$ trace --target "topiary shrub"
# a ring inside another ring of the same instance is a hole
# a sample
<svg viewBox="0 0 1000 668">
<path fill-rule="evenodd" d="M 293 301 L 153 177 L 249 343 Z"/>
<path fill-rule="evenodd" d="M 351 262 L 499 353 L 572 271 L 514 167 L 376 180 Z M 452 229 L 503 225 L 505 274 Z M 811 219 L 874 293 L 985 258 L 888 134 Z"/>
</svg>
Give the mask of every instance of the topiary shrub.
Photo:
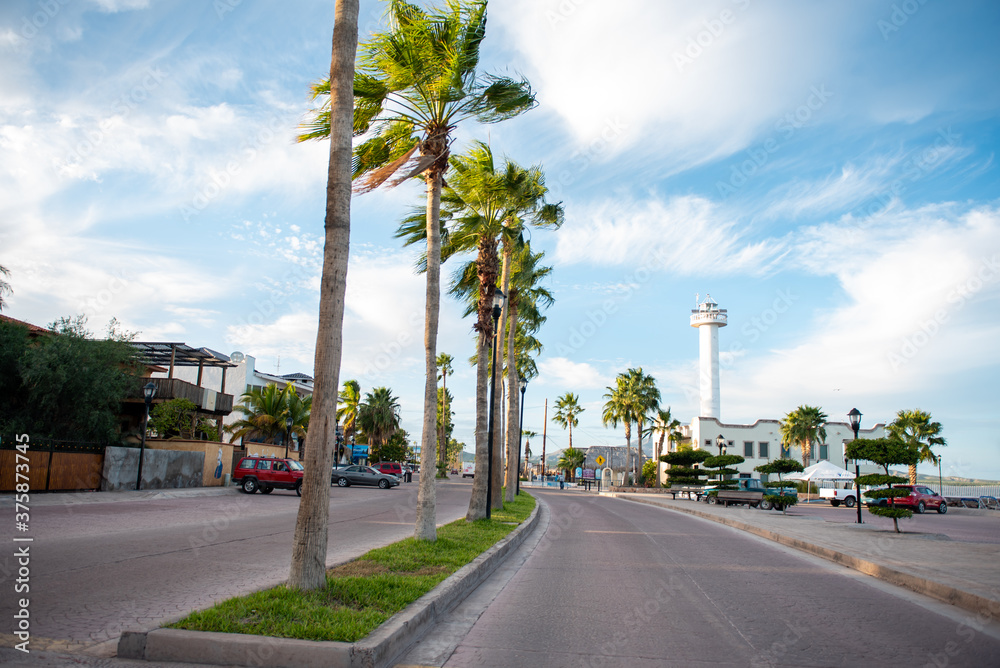
<svg viewBox="0 0 1000 668">
<path fill-rule="evenodd" d="M 784 474 L 804 471 L 803 465 L 796 460 L 788 458 L 780 458 L 754 468 L 754 470 L 760 473 L 769 475 L 774 474 L 778 475 L 778 480 L 764 483 L 765 487 L 774 488 L 779 488 L 779 492 L 775 494 L 766 494 L 763 499 L 783 512 L 789 507 L 797 504 L 798 500 L 797 495 L 784 493 L 784 484 L 780 477 Z"/>
<path fill-rule="evenodd" d="M 870 461 L 884 468 L 884 474 L 869 474 L 858 477 L 857 484 L 864 486 L 886 485 L 885 488 L 866 491 L 863 495 L 874 500 L 886 499 L 888 505 L 882 506 L 869 504 L 868 509 L 871 514 L 893 519 L 895 532 L 899 533 L 898 518 L 911 518 L 913 514 L 910 509 L 893 506 L 891 501 L 895 498 L 909 496 L 910 490 L 893 488 L 892 484 L 904 484 L 908 482 L 907 478 L 890 475 L 888 467 L 896 465 L 909 465 L 917 463 L 918 453 L 901 440 L 884 439 L 856 439 L 848 444 L 846 455 L 850 458 Z"/>
</svg>

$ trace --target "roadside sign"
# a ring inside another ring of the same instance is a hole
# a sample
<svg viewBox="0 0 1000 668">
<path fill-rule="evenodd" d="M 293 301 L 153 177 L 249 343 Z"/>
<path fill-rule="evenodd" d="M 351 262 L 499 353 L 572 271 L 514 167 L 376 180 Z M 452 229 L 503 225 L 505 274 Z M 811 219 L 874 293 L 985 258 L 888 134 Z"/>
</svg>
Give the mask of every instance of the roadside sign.
<svg viewBox="0 0 1000 668">
<path fill-rule="evenodd" d="M 605 464 L 606 460 L 603 456 L 598 456 L 596 459 L 596 463 L 598 467 L 602 466 Z"/>
<path fill-rule="evenodd" d="M 582 479 L 595 479 L 595 469 L 586 468 L 588 469 L 583 469 L 582 474 Z"/>
</svg>

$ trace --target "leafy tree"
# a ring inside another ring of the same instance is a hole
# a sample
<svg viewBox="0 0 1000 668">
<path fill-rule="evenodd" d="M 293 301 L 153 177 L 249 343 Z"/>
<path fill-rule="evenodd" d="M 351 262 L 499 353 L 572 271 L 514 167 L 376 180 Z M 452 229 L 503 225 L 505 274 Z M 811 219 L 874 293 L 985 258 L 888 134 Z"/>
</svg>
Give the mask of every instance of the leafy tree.
<svg viewBox="0 0 1000 668">
<path fill-rule="evenodd" d="M 210 440 L 218 440 L 218 433 L 215 423 L 203 416 L 199 416 L 196 404 L 187 399 L 181 398 L 176 398 L 157 404 L 151 411 L 148 426 L 155 431 L 158 437 L 167 439 L 174 438 L 196 438 L 199 432 L 203 434 Z"/>
<path fill-rule="evenodd" d="M 651 458 L 643 463 L 641 475 L 641 479 L 647 487 L 652 486 L 655 480 L 656 486 L 661 486 L 657 471 L 658 459 Z"/>
<path fill-rule="evenodd" d="M 11 276 L 9 270 L 0 264 L 0 312 L 7 305 L 4 299 L 5 295 L 9 295 L 12 294 L 12 289 L 9 283 L 3 278 Z"/>
<path fill-rule="evenodd" d="M 888 506 L 868 504 L 869 513 L 879 516 L 893 518 L 895 532 L 899 533 L 898 518 L 912 518 L 912 510 L 892 505 L 892 499 L 910 495 L 910 490 L 891 487 L 892 485 L 906 483 L 908 479 L 890 474 L 889 467 L 896 465 L 916 465 L 919 455 L 918 451 L 905 442 L 897 439 L 856 439 L 847 444 L 847 454 L 848 458 L 870 461 L 883 468 L 884 473 L 858 476 L 857 483 L 861 486 L 885 485 L 885 488 L 866 491 L 863 496 L 878 500 L 887 499 Z"/>
<path fill-rule="evenodd" d="M 908 472 L 909 484 L 914 485 L 917 480 L 917 464 L 923 462 L 930 462 L 937 465 L 938 459 L 932 450 L 932 446 L 947 446 L 946 440 L 940 436 L 942 425 L 938 422 L 933 422 L 930 413 L 917 409 L 912 410 L 900 410 L 897 414 L 896 419 L 885 428 L 891 438 L 905 443 L 917 453 L 917 461 L 909 465 Z"/>
<path fill-rule="evenodd" d="M 783 484 L 781 476 L 788 473 L 804 471 L 802 463 L 790 458 L 780 458 L 758 466 L 754 470 L 763 474 L 778 476 L 778 480 L 765 482 L 765 487 L 772 487 L 779 488 L 779 493 L 772 495 L 765 495 L 764 499 L 783 511 L 788 507 L 797 503 L 797 496 L 789 494 L 784 494 Z"/>
<path fill-rule="evenodd" d="M 810 466 L 811 447 L 814 442 L 823 442 L 826 438 L 825 424 L 828 418 L 826 414 L 818 407 L 803 405 L 787 414 L 779 426 L 782 446 L 788 448 L 792 445 L 800 445 L 802 450 L 802 460 L 804 466 Z"/>
<path fill-rule="evenodd" d="M 0 322 L 0 421 L 0 431 L 32 433 L 35 437 L 117 444 L 121 439 L 119 419 L 122 401 L 138 392 L 138 374 L 140 367 L 134 348 L 126 342 L 132 335 L 116 332 L 116 321 L 110 322 L 108 339 L 95 339 L 86 328 L 86 316 L 62 318 L 48 326 L 53 334 L 30 339 L 27 328 L 16 323 Z"/>
<path fill-rule="evenodd" d="M 586 409 L 579 406 L 579 396 L 572 393 L 568 392 L 556 399 L 555 405 L 556 411 L 553 417 L 553 421 L 564 428 L 569 430 L 568 449 L 574 450 L 572 443 L 572 428 L 578 425 L 579 419 L 576 417 Z"/>
<path fill-rule="evenodd" d="M 409 435 L 406 430 L 399 428 L 388 439 L 386 445 L 379 448 L 378 455 L 378 459 L 373 459 L 373 461 L 384 461 L 405 462 L 410 460 L 412 456 L 412 451 L 409 445 Z"/>
<path fill-rule="evenodd" d="M 350 217 L 355 58 L 357 47 L 359 0 L 334 0 L 335 16 L 329 77 L 326 81 L 327 102 L 324 112 L 324 134 L 330 141 L 326 199 L 325 237 L 320 289 L 319 325 L 316 338 L 314 372 L 314 393 L 315 413 L 311 418 L 311 428 L 306 439 L 302 495 L 295 527 L 288 586 L 304 590 L 317 589 L 326 585 L 326 562 L 329 528 L 329 483 L 336 438 L 338 389 L 343 348 L 343 326 L 350 233 Z"/>
<path fill-rule="evenodd" d="M 556 465 L 567 472 L 567 479 L 571 482 L 575 480 L 575 469 L 583 466 L 586 459 L 586 454 L 584 450 L 568 447 L 562 452 Z"/>
<path fill-rule="evenodd" d="M 704 485 L 702 478 L 706 477 L 710 473 L 705 469 L 696 467 L 711 456 L 710 452 L 700 449 L 681 448 L 674 452 L 661 455 L 660 460 L 670 465 L 667 475 L 671 485 Z"/>
</svg>

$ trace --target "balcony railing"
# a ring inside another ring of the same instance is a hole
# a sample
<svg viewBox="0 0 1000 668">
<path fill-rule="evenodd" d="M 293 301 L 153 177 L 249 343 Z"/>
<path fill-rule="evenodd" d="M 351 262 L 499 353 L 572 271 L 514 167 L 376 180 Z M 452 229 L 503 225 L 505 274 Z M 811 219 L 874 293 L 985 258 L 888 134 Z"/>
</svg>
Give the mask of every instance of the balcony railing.
<svg viewBox="0 0 1000 668">
<path fill-rule="evenodd" d="M 159 403 L 173 399 L 186 399 L 194 403 L 201 412 L 221 416 L 227 415 L 232 412 L 234 401 L 233 395 L 226 394 L 198 386 L 186 381 L 174 378 L 137 379 L 136 387 L 129 393 L 129 399 L 143 401 L 142 386 L 151 380 L 157 388 L 154 402 Z"/>
</svg>

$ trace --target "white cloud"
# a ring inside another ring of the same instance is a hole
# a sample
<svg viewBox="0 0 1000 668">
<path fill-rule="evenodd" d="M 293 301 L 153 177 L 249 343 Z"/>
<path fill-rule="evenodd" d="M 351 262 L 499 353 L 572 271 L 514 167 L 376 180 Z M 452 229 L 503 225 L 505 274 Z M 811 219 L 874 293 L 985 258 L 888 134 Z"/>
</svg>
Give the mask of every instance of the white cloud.
<svg viewBox="0 0 1000 668">
<path fill-rule="evenodd" d="M 601 265 L 633 264 L 646 266 L 651 270 L 662 270 L 686 275 L 742 273 L 760 274 L 769 270 L 785 251 L 781 242 L 776 240 L 752 243 L 744 239 L 735 219 L 709 200 L 693 196 L 674 197 L 667 202 L 654 196 L 642 202 L 629 202 L 622 199 L 610 199 L 588 207 L 583 214 L 570 214 L 570 219 L 558 233 L 556 260 L 563 264 L 590 262 Z"/>
<path fill-rule="evenodd" d="M 576 392 L 581 388 L 592 389 L 606 386 L 609 381 L 590 364 L 583 362 L 575 362 L 563 357 L 552 357 L 538 361 L 539 377 L 543 384 L 555 387 L 573 388 L 570 390 Z"/>
<path fill-rule="evenodd" d="M 835 276 L 844 294 L 843 305 L 814 314 L 812 322 L 802 323 L 801 303 L 780 314 L 774 327 L 806 327 L 793 346 L 762 353 L 752 349 L 750 331 L 727 332 L 721 343 L 722 350 L 734 346 L 748 351 L 732 370 L 724 371 L 726 394 L 750 414 L 771 415 L 804 402 L 836 401 L 835 389 L 855 399 L 870 396 L 873 401 L 905 394 L 917 388 L 932 388 L 961 373 L 1000 364 L 1000 350 L 995 346 L 1000 325 L 1000 210 L 982 209 L 959 213 L 943 206 L 910 212 L 883 223 L 881 228 L 856 229 L 848 236 L 842 225 L 832 224 L 808 231 L 800 248 L 803 266 L 816 273 Z"/>
<path fill-rule="evenodd" d="M 611 14 L 601 3 L 554 0 L 518 0 L 493 7 L 490 15 L 504 27 L 504 36 L 528 61 L 527 76 L 538 90 L 541 105 L 559 115 L 578 144 L 598 136 L 611 121 L 628 128 L 613 153 L 637 146 L 665 162 L 701 163 L 745 147 L 758 132 L 809 101 L 812 87 L 831 83 L 845 56 L 840 46 L 858 26 L 857 15 L 869 11 L 842 5 L 820 7 L 796 3 L 764 4 L 749 2 L 651 3 L 640 0 L 621 0 Z"/>
</svg>

